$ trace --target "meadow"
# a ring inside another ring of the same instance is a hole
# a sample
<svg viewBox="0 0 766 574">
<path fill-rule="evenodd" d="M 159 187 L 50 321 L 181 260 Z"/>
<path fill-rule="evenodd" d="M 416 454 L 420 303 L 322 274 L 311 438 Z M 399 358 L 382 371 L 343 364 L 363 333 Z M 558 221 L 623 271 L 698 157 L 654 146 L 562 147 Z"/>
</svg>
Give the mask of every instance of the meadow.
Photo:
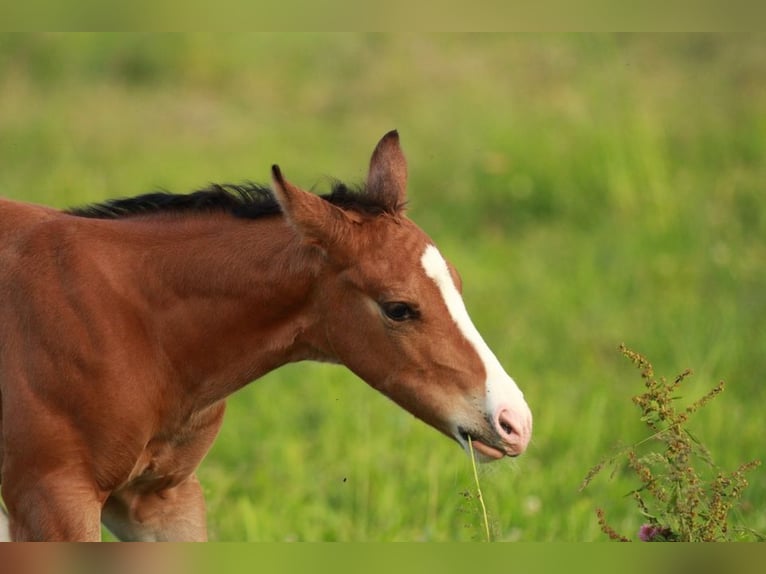
<svg viewBox="0 0 766 574">
<path fill-rule="evenodd" d="M 278 163 L 294 183 L 326 191 L 330 176 L 351 182 L 362 181 L 372 147 L 383 133 L 397 127 L 410 165 L 409 212 L 462 273 L 466 305 L 487 342 L 523 390 L 535 416 L 534 438 L 525 456 L 478 468 L 494 541 L 604 541 L 594 510 L 603 507 L 611 524 L 625 533 L 636 533 L 643 520 L 627 493 L 639 483 L 628 468 L 597 477 L 584 492 L 577 489 L 590 468 L 617 447 L 644 439 L 647 433 L 631 400 L 643 387 L 635 369 L 617 350 L 622 342 L 651 359 L 658 374 L 671 378 L 688 367 L 695 372 L 681 386 L 679 401 L 692 400 L 725 379 L 726 391 L 692 417 L 689 426 L 724 470 L 756 458 L 765 459 L 766 283 L 766 45 L 762 37 L 739 35 L 228 35 L 0 35 L 0 196 L 64 207 L 162 188 L 183 193 L 213 182 L 268 181 L 271 163 Z M 207 496 L 211 539 L 237 541 L 477 541 L 485 538 L 470 460 L 455 445 L 385 399 L 341 367 L 304 363 L 280 368 L 231 397 L 223 430 L 199 472 Z M 763 466 L 748 474 L 750 484 L 733 521 L 766 533 L 766 471 Z"/>
</svg>

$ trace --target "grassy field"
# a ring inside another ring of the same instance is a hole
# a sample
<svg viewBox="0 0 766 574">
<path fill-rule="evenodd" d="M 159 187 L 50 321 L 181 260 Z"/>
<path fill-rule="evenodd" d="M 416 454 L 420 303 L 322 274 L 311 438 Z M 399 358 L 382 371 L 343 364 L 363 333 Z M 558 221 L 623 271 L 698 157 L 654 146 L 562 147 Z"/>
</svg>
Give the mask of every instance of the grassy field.
<svg viewBox="0 0 766 574">
<path fill-rule="evenodd" d="M 323 189 L 329 175 L 352 181 L 362 180 L 372 146 L 385 131 L 398 127 L 410 164 L 410 212 L 462 272 L 467 305 L 479 330 L 526 394 L 535 415 L 535 436 L 525 457 L 480 468 L 480 479 L 495 540 L 550 541 L 604 540 L 593 512 L 601 506 L 614 526 L 632 535 L 643 520 L 626 494 L 639 483 L 628 471 L 598 477 L 584 493 L 577 490 L 588 469 L 618 445 L 641 440 L 646 434 L 631 399 L 642 387 L 637 371 L 616 351 L 620 342 L 648 356 L 667 378 L 690 366 L 696 374 L 684 384 L 682 400 L 692 400 L 723 378 L 728 389 L 692 419 L 691 429 L 726 470 L 765 454 L 766 421 L 766 42 L 755 36 L 269 35 L 210 35 L 150 36 L 0 35 L 0 195 L 63 207 L 162 187 L 180 193 L 215 181 L 268 180 L 270 164 L 277 162 L 294 182 Z M 224 429 L 199 472 L 207 494 L 211 537 L 218 540 L 427 540 L 483 540 L 483 527 L 469 459 L 455 446 L 338 367 L 301 363 L 278 370 L 232 397 Z M 753 471 L 737 521 L 766 532 L 766 469 Z"/>
</svg>

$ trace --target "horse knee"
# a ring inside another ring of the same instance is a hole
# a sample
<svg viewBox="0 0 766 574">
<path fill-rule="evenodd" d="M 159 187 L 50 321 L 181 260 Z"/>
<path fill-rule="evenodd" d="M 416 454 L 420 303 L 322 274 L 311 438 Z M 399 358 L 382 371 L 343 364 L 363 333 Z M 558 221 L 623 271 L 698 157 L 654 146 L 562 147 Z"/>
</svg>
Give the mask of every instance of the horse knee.
<svg viewBox="0 0 766 574">
<path fill-rule="evenodd" d="M 107 528 L 121 540 L 150 541 L 207 541 L 207 534 L 205 520 L 205 507 L 200 485 L 196 477 L 192 476 L 177 486 L 156 491 L 131 491 L 116 493 L 107 500 L 102 513 L 102 520 Z"/>
</svg>

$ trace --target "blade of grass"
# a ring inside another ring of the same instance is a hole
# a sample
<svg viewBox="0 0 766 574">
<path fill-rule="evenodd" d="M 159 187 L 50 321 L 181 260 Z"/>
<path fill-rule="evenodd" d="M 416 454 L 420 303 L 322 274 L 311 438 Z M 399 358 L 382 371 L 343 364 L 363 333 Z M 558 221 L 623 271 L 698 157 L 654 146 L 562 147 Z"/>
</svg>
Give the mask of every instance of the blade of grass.
<svg viewBox="0 0 766 574">
<path fill-rule="evenodd" d="M 471 458 L 473 473 L 476 486 L 478 499 L 480 503 L 483 515 L 483 520 L 485 529 L 486 539 L 487 542 L 491 542 L 490 530 L 488 520 L 487 510 L 484 502 L 478 475 L 475 457 L 475 453 L 472 445 L 472 441 L 470 437 L 468 437 L 468 441 Z"/>
</svg>

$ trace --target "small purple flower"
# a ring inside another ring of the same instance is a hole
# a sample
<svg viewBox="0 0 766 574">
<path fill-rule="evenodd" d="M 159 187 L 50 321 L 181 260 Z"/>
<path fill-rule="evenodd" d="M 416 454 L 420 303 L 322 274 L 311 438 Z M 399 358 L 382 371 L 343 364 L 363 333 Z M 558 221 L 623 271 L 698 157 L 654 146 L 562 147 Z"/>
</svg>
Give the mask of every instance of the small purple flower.
<svg viewBox="0 0 766 574">
<path fill-rule="evenodd" d="M 641 541 L 648 542 L 663 542 L 672 540 L 672 531 L 668 528 L 653 524 L 643 524 L 638 531 L 638 536 Z"/>
</svg>

